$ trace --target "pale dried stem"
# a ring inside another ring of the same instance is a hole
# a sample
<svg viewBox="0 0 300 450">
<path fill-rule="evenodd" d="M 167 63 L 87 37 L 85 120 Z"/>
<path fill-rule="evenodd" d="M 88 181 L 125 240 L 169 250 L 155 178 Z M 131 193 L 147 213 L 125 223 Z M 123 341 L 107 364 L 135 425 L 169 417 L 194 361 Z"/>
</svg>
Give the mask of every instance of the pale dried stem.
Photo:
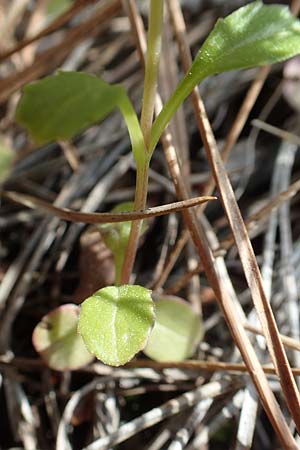
<svg viewBox="0 0 300 450">
<path fill-rule="evenodd" d="M 126 368 L 149 368 L 159 370 L 170 368 L 185 369 L 199 371 L 217 372 L 222 371 L 234 372 L 241 373 L 239 372 L 247 373 L 248 371 L 247 365 L 240 363 L 229 363 L 220 361 L 216 361 L 188 360 L 179 362 L 169 361 L 163 362 L 153 361 L 146 359 L 139 359 L 129 363 L 125 365 Z M 269 365 L 263 365 L 262 368 L 265 374 L 276 375 L 275 369 Z M 294 375 L 300 375 L 300 368 L 297 367 L 292 369 Z"/>
<path fill-rule="evenodd" d="M 80 160 L 76 149 L 71 142 L 67 141 L 59 141 L 59 145 L 60 145 L 63 151 L 65 157 L 69 164 L 71 168 L 74 172 L 78 170 L 80 164 Z"/>
</svg>

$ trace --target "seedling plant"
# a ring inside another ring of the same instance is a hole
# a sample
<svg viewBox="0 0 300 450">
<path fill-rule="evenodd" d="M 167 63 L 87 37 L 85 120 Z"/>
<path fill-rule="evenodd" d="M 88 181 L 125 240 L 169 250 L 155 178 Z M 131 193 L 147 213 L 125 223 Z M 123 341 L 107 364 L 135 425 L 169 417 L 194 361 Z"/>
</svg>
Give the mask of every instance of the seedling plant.
<svg viewBox="0 0 300 450">
<path fill-rule="evenodd" d="M 101 121 L 116 109 L 120 111 L 126 123 L 136 166 L 136 186 L 134 204 L 118 205 L 116 212 L 145 210 L 147 202 L 148 180 L 151 158 L 163 132 L 179 107 L 196 86 L 209 76 L 228 71 L 263 65 L 282 61 L 299 53 L 300 45 L 300 23 L 285 6 L 277 5 L 266 6 L 259 0 L 244 6 L 223 19 L 219 19 L 195 58 L 189 70 L 153 122 L 155 97 L 157 83 L 163 19 L 163 0 L 150 0 L 148 40 L 142 109 L 140 122 L 123 85 L 111 85 L 91 74 L 79 72 L 60 72 L 25 87 L 17 109 L 17 121 L 25 126 L 38 143 L 68 140 L 93 124 Z M 146 229 L 141 220 L 100 226 L 100 230 L 106 244 L 111 250 L 115 259 L 116 274 L 115 285 L 103 288 L 84 301 L 81 306 L 80 316 L 78 307 L 62 307 L 49 315 L 43 321 L 55 323 L 52 327 L 38 326 L 34 333 L 34 345 L 51 367 L 59 369 L 78 367 L 79 356 L 70 361 L 70 349 L 76 347 L 77 328 L 89 352 L 82 351 L 82 364 L 89 362 L 91 353 L 105 363 L 116 366 L 125 364 L 149 343 L 145 350 L 146 355 L 158 360 L 183 359 L 191 356 L 202 335 L 200 320 L 187 304 L 177 299 L 160 298 L 155 304 L 149 290 L 142 286 L 129 284 L 141 233 Z M 55 318 L 69 311 L 72 315 L 66 333 L 61 333 L 56 325 Z M 53 352 L 64 351 L 64 356 L 58 358 L 58 364 Z M 178 354 L 168 347 L 177 341 Z"/>
</svg>

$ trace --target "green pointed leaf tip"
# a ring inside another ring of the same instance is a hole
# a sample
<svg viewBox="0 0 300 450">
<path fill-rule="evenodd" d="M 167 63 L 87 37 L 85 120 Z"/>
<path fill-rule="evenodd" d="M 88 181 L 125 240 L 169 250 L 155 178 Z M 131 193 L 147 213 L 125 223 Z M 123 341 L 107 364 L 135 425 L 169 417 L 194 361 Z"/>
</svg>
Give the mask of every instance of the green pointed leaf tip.
<svg viewBox="0 0 300 450">
<path fill-rule="evenodd" d="M 253 67 L 281 61 L 300 53 L 300 22 L 291 13 L 287 6 L 277 5 L 265 5 L 259 0 L 239 9 L 223 19 L 219 19 L 214 28 L 202 46 L 191 68 L 191 72 L 200 71 L 202 81 L 204 72 L 205 76 L 230 70 Z"/>
<path fill-rule="evenodd" d="M 119 366 L 124 364 L 133 358 L 136 353 L 143 349 L 147 342 L 150 333 L 154 323 L 154 303 L 151 297 L 151 291 L 140 286 L 134 285 L 123 285 L 118 287 L 110 286 L 102 289 L 98 291 L 92 296 L 83 302 L 79 322 L 78 329 L 85 343 L 88 350 L 104 363 L 113 366 Z"/>
<path fill-rule="evenodd" d="M 34 139 L 40 143 L 45 143 L 54 140 L 64 140 L 72 137 L 93 124 L 103 119 L 116 108 L 126 93 L 123 87 L 118 85 L 111 85 L 91 74 L 78 72 L 61 72 L 28 85 L 24 88 L 24 92 L 17 107 L 16 120 L 28 130 Z"/>
<path fill-rule="evenodd" d="M 196 347 L 203 337 L 204 334 L 202 321 L 189 304 L 180 298 L 172 296 L 159 296 L 155 303 L 156 307 L 156 321 L 144 352 L 149 357 L 157 361 L 181 361 L 192 356 L 195 351 Z"/>
<path fill-rule="evenodd" d="M 93 357 L 87 350 L 81 337 L 77 331 L 78 321 L 80 309 L 79 306 L 72 304 L 65 304 L 55 309 L 45 316 L 42 319 L 35 328 L 32 337 L 34 347 L 41 357 L 50 368 L 61 371 L 68 370 L 77 369 L 86 365 L 92 361 Z"/>
</svg>

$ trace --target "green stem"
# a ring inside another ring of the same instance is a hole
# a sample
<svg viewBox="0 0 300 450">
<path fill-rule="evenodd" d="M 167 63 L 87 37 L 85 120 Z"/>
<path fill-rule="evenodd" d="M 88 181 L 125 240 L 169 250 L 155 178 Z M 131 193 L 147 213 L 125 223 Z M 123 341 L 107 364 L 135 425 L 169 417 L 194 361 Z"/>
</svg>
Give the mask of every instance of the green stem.
<svg viewBox="0 0 300 450">
<path fill-rule="evenodd" d="M 146 148 L 148 150 L 150 139 L 154 110 L 158 75 L 159 61 L 161 50 L 161 39 L 163 19 L 163 0 L 151 0 L 150 7 L 147 48 L 147 52 L 145 68 L 144 90 L 143 97 L 141 119 L 141 127 L 144 137 Z"/>
<path fill-rule="evenodd" d="M 177 110 L 182 104 L 187 97 L 192 91 L 196 85 L 200 83 L 206 76 L 206 73 L 201 74 L 198 68 L 198 71 L 192 70 L 186 74 L 173 93 L 167 102 L 154 122 L 152 127 L 150 143 L 149 150 L 151 156 L 164 130 Z"/>
<path fill-rule="evenodd" d="M 122 269 L 120 284 L 127 284 L 129 283 L 137 251 L 139 238 L 142 225 L 142 220 L 136 220 L 132 222 L 131 229 L 127 247 Z M 137 168 L 135 197 L 134 208 L 136 211 L 145 209 L 147 198 L 148 184 L 149 170 L 149 166 L 150 158 L 142 167 L 138 166 Z"/>
<path fill-rule="evenodd" d="M 122 285 L 121 279 L 123 260 L 123 254 L 114 254 L 115 272 L 115 279 L 114 284 L 115 286 L 119 286 Z"/>
<path fill-rule="evenodd" d="M 126 123 L 131 142 L 132 150 L 133 154 L 137 167 L 141 167 L 144 166 L 145 162 L 148 158 L 145 149 L 145 144 L 143 135 L 136 113 L 132 104 L 127 94 L 124 94 L 122 98 L 120 98 L 119 105 L 120 110 L 123 116 Z"/>
<path fill-rule="evenodd" d="M 148 34 L 147 51 L 142 109 L 141 118 L 141 125 L 140 129 L 143 137 L 143 156 L 139 148 L 134 154 L 137 165 L 136 185 L 135 196 L 134 209 L 137 210 L 145 209 L 147 200 L 149 169 L 150 159 L 149 148 L 151 133 L 155 102 L 158 74 L 159 61 L 161 49 L 161 39 L 163 19 L 163 0 L 151 0 L 150 8 Z M 132 222 L 131 230 L 121 273 L 121 283 L 125 285 L 129 283 L 137 251 L 139 238 L 142 224 L 142 220 Z"/>
</svg>

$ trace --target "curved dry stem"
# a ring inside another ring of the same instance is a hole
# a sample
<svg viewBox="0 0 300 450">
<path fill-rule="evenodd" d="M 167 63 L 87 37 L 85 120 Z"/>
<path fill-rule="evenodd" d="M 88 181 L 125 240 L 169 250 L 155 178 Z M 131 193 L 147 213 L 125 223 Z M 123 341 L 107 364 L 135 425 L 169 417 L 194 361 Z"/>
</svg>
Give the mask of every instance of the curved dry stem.
<svg viewBox="0 0 300 450">
<path fill-rule="evenodd" d="M 135 221 L 168 214 L 174 212 L 182 211 L 184 209 L 196 206 L 203 202 L 218 199 L 215 197 L 199 197 L 142 210 L 119 213 L 85 213 L 71 210 L 67 208 L 61 208 L 57 207 L 52 204 L 38 198 L 32 196 L 11 191 L 7 191 L 0 194 L 4 197 L 16 203 L 21 204 L 32 209 L 38 209 L 67 221 L 90 224 L 113 223 L 129 221 Z"/>
</svg>

